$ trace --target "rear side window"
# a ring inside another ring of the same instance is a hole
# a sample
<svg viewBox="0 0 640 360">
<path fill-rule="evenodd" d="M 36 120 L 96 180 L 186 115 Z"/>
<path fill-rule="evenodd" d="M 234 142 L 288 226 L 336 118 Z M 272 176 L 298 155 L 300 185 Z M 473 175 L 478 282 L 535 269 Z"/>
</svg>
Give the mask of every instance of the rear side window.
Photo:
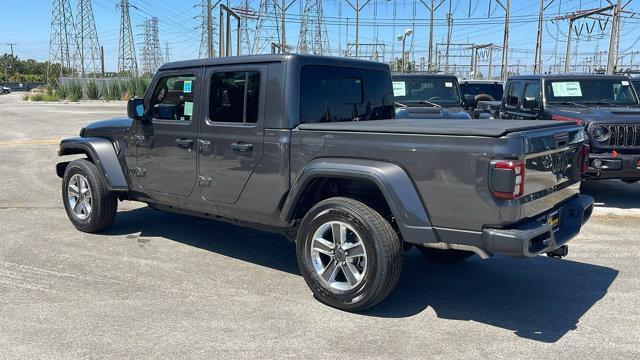
<svg viewBox="0 0 640 360">
<path fill-rule="evenodd" d="M 390 119 L 395 116 L 393 94 L 389 72 L 356 68 L 307 65 L 302 68 L 301 77 L 300 123 L 338 122 L 343 121 L 359 121 L 383 119 Z"/>
<path fill-rule="evenodd" d="M 260 73 L 256 71 L 233 71 L 229 72 L 213 73 L 211 82 L 209 118 L 214 122 L 249 123 L 256 123 L 258 118 L 259 103 Z"/>
<path fill-rule="evenodd" d="M 506 100 L 506 105 L 511 107 L 515 107 L 518 105 L 519 99 L 522 93 L 522 86 L 523 86 L 522 82 L 515 81 L 511 83 Z"/>
<path fill-rule="evenodd" d="M 171 120 L 190 121 L 193 113 L 193 92 L 195 89 L 196 77 L 192 75 L 178 75 L 163 77 L 159 80 L 154 90 L 151 100 L 151 113 L 153 119 L 160 120 Z"/>
</svg>

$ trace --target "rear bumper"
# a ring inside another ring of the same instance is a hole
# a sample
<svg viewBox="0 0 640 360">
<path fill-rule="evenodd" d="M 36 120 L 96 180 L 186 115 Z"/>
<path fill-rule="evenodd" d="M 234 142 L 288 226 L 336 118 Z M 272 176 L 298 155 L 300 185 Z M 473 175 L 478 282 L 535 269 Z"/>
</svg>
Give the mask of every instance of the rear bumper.
<svg viewBox="0 0 640 360">
<path fill-rule="evenodd" d="M 566 243 L 578 234 L 582 226 L 591 216 L 594 201 L 592 197 L 584 195 L 578 195 L 533 219 L 526 220 L 517 224 L 512 227 L 499 229 L 489 228 L 484 229 L 482 233 L 482 249 L 488 252 L 501 254 L 514 257 L 530 257 L 555 250 Z M 559 216 L 559 225 L 555 229 L 545 220 L 547 216 L 557 212 Z"/>
<path fill-rule="evenodd" d="M 587 172 L 584 176 L 585 179 L 640 179 L 640 154 L 616 154 L 615 156 L 611 153 L 593 153 L 589 155 L 589 168 Z"/>
</svg>

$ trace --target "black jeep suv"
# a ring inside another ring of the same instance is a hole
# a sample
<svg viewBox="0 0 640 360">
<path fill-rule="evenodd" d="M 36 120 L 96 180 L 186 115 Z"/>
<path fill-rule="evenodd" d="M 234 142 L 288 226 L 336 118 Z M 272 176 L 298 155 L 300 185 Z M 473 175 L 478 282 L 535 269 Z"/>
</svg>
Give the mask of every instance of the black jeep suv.
<svg viewBox="0 0 640 360">
<path fill-rule="evenodd" d="M 584 177 L 588 179 L 619 179 L 626 182 L 635 182 L 640 180 L 640 110 L 638 97 L 629 77 L 617 75 L 531 75 L 529 76 L 515 76 L 508 79 L 498 116 L 505 119 L 527 119 L 564 121 L 582 125 L 586 128 L 590 143 L 589 167 Z"/>
</svg>

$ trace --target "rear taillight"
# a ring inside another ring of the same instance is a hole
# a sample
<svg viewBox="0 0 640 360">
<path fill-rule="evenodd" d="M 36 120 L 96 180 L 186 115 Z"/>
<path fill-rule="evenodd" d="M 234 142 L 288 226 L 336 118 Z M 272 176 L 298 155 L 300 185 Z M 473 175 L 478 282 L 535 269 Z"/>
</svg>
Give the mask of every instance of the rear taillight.
<svg viewBox="0 0 640 360">
<path fill-rule="evenodd" d="M 491 189 L 494 196 L 499 199 L 514 199 L 524 195 L 525 175 L 525 167 L 523 162 L 519 161 L 493 161 L 491 164 L 491 177 L 490 179 Z"/>
<path fill-rule="evenodd" d="M 590 145 L 588 144 L 583 144 L 581 148 L 581 172 L 584 173 L 588 171 L 589 165 L 589 159 Z"/>
</svg>

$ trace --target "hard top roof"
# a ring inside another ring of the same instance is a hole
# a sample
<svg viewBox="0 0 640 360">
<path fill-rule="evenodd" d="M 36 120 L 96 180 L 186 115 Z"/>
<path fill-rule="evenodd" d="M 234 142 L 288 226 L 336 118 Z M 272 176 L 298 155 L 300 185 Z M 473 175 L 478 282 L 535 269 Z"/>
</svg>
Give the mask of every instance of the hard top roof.
<svg viewBox="0 0 640 360">
<path fill-rule="evenodd" d="M 261 55 L 250 55 L 210 58 L 190 60 L 167 63 L 161 66 L 159 70 L 166 70 L 192 67 L 222 65 L 279 62 L 287 62 L 298 61 L 302 63 L 314 63 L 326 65 L 345 66 L 375 68 L 388 69 L 388 65 L 383 63 L 365 60 L 357 60 L 352 58 L 299 54 L 265 54 Z"/>
<path fill-rule="evenodd" d="M 545 79 L 552 80 L 575 79 L 586 79 L 591 78 L 604 79 L 623 80 L 627 80 L 630 78 L 625 75 L 616 75 L 594 74 L 532 74 L 530 75 L 522 75 L 510 76 L 508 80 L 534 80 Z"/>
</svg>

